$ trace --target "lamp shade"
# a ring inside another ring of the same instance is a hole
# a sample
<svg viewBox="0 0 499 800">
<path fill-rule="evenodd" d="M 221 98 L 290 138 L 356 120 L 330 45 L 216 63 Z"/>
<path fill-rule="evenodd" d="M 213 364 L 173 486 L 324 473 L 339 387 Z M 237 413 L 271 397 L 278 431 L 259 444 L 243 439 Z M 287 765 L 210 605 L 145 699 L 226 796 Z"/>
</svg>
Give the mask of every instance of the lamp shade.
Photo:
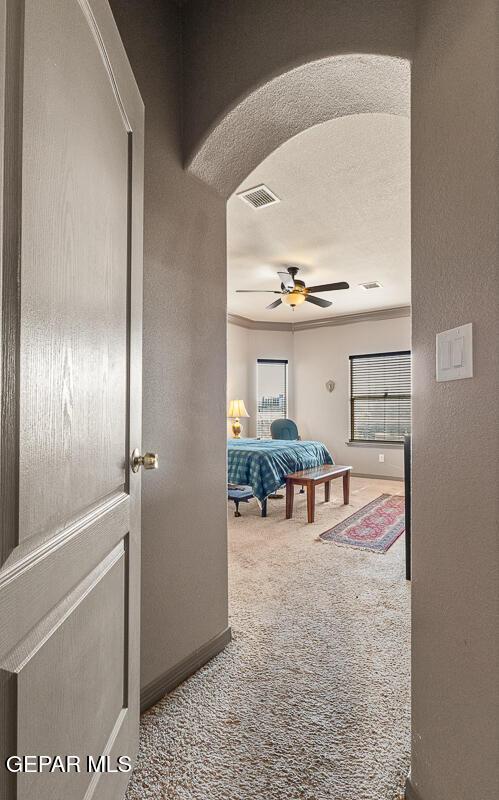
<svg viewBox="0 0 499 800">
<path fill-rule="evenodd" d="M 299 305 L 305 302 L 306 296 L 303 292 L 299 291 L 292 291 L 282 296 L 282 301 L 287 304 L 293 306 Z"/>
<path fill-rule="evenodd" d="M 243 400 L 237 399 L 239 400 L 231 400 L 229 403 L 228 418 L 239 418 L 250 417 L 247 411 Z"/>
</svg>

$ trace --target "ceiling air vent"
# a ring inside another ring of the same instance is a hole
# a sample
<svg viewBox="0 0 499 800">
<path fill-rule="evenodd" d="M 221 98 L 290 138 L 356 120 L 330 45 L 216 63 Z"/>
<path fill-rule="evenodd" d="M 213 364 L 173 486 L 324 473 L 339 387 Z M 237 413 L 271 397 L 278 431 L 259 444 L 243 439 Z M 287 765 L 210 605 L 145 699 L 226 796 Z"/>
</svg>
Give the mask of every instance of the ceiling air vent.
<svg viewBox="0 0 499 800">
<path fill-rule="evenodd" d="M 280 202 L 280 200 L 266 185 L 262 184 L 261 185 L 251 188 L 237 194 L 237 196 L 254 208 L 257 209 L 271 205 Z"/>
<path fill-rule="evenodd" d="M 383 287 L 381 283 L 377 281 L 369 281 L 371 282 L 367 282 L 359 284 L 359 286 L 366 290 L 374 289 Z"/>
</svg>

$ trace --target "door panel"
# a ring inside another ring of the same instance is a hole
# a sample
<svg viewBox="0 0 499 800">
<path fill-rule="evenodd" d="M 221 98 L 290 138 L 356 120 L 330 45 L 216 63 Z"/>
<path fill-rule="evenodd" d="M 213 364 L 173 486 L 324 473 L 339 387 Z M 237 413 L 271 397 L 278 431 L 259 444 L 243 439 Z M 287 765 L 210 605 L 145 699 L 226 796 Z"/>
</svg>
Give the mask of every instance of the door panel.
<svg viewBox="0 0 499 800">
<path fill-rule="evenodd" d="M 53 608 L 77 585 L 82 576 L 82 565 L 89 572 L 101 563 L 116 545 L 123 542 L 130 528 L 129 496 L 122 493 L 100 505 L 90 513 L 48 540 L 43 546 L 31 551 L 24 558 L 17 558 L 18 547 L 0 573 L 0 631 L 1 653 L 6 654 Z M 27 602 L 27 597 L 32 598 L 32 602 Z"/>
<path fill-rule="evenodd" d="M 138 736 L 139 661 L 140 475 L 130 473 L 129 453 L 140 445 L 142 245 L 143 106 L 106 0 L 0 0 L 1 53 L 0 73 L 5 121 L 2 145 L 2 226 L 0 376 L 0 543 L 3 556 L 0 577 L 0 796 L 8 800 L 115 800 L 125 791 L 128 773 L 87 773 L 87 757 L 116 756 L 135 756 Z M 81 773 L 9 774 L 3 762 L 10 755 L 48 755 L 80 755 Z"/>
<path fill-rule="evenodd" d="M 87 754 L 98 757 L 103 753 L 108 739 L 123 710 L 124 684 L 124 623 L 125 577 L 124 550 L 122 543 L 59 604 L 17 647 L 2 668 L 17 675 L 18 713 L 18 750 L 22 753 L 68 753 L 80 756 L 84 766 Z M 59 773 L 56 780 L 52 774 L 23 774 L 19 780 L 20 796 L 39 800 L 65 800 L 69 797 L 84 795 L 92 777 L 84 768 L 81 773 Z M 106 684 L 109 669 L 113 669 L 114 679 L 103 694 L 101 687 Z M 58 722 L 66 719 L 66 723 L 62 728 Z"/>
<path fill-rule="evenodd" d="M 115 489 L 123 488 L 125 482 L 127 282 L 126 278 L 129 180 L 128 132 L 90 25 L 76 0 L 26 0 L 25 19 L 22 240 L 21 347 L 20 373 L 30 378 L 21 381 L 20 432 L 20 539 L 42 534 L 63 525 Z"/>
</svg>

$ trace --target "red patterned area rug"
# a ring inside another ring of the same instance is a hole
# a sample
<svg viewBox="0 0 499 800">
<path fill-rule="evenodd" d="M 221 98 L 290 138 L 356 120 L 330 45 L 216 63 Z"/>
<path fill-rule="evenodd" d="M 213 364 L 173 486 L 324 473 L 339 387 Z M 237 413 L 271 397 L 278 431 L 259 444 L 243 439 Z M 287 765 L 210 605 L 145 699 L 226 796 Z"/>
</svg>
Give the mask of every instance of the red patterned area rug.
<svg viewBox="0 0 499 800">
<path fill-rule="evenodd" d="M 403 496 L 383 494 L 360 509 L 330 529 L 320 534 L 319 538 L 326 541 L 332 541 L 338 544 L 385 554 L 405 530 L 405 501 Z"/>
</svg>

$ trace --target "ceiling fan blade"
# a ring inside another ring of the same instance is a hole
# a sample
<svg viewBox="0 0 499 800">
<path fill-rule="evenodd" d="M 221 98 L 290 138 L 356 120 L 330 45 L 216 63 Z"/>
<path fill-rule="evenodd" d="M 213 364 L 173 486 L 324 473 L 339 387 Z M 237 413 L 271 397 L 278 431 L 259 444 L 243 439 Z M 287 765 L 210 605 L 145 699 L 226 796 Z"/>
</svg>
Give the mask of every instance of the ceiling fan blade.
<svg viewBox="0 0 499 800">
<path fill-rule="evenodd" d="M 305 297 L 306 301 L 324 308 L 328 307 L 332 305 L 332 302 L 321 298 L 315 297 L 309 294 Z"/>
<path fill-rule="evenodd" d="M 315 286 L 309 287 L 308 288 L 310 292 L 321 292 L 338 290 L 345 289 L 350 289 L 348 282 L 337 282 L 333 283 Z"/>
<path fill-rule="evenodd" d="M 292 290 L 294 287 L 294 280 L 292 276 L 287 272 L 277 272 L 278 275 L 285 289 Z"/>
<path fill-rule="evenodd" d="M 236 290 L 236 293 L 266 293 L 281 294 L 281 292 L 276 290 Z"/>
<path fill-rule="evenodd" d="M 279 298 L 267 306 L 266 309 L 269 310 L 275 308 L 281 304 L 282 304 L 282 300 Z"/>
</svg>

